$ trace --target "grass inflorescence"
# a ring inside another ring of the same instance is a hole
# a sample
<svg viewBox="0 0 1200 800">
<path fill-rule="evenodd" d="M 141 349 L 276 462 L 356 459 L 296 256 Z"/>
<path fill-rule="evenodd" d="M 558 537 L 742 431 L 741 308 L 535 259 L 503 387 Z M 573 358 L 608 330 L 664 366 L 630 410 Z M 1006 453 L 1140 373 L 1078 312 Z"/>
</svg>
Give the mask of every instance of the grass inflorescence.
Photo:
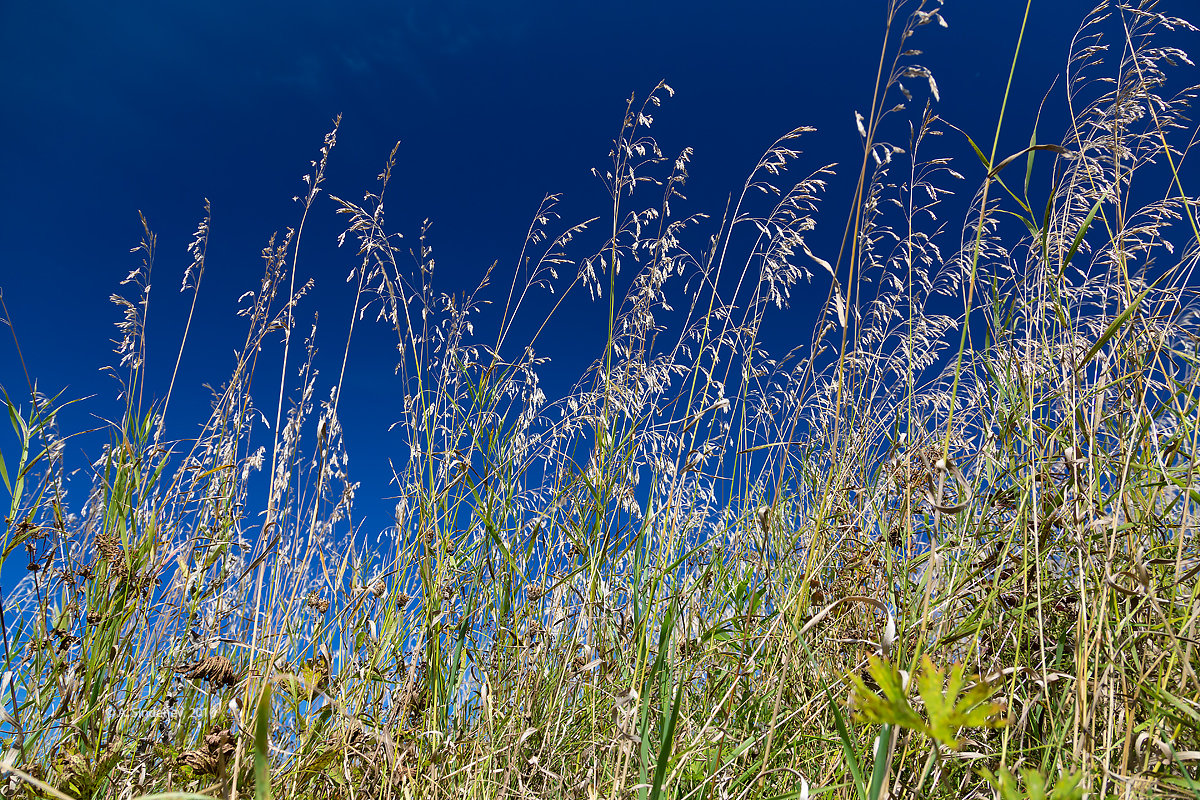
<svg viewBox="0 0 1200 800">
<path fill-rule="evenodd" d="M 1198 542 L 1197 206 L 1180 176 L 1191 142 L 1185 111 L 1193 90 L 1167 93 L 1169 73 L 1192 62 L 1159 36 L 1196 32 L 1146 1 L 1097 6 L 1076 36 L 1066 79 L 1067 133 L 1010 155 L 939 120 L 936 81 L 913 44 L 944 23 L 939 2 L 893 2 L 871 107 L 857 118 L 864 152 L 839 251 L 819 253 L 811 242 L 832 167 L 794 178 L 806 127 L 774 142 L 721 216 L 679 216 L 691 151 L 666 156 L 648 130 L 669 86 L 630 100 L 601 179 L 612 203 L 601 218 L 563 225 L 554 195 L 538 210 L 511 276 L 496 267 L 467 295 L 440 294 L 426 229 L 410 252 L 383 216 L 396 150 L 362 202 L 331 198 L 359 255 L 349 330 L 371 318 L 395 332 L 402 399 L 394 410 L 410 451 L 393 459 L 396 520 L 377 540 L 354 535 L 352 481 L 339 417 L 345 374 L 322 386 L 314 368 L 316 332 L 297 321 L 313 284 L 297 277 L 304 221 L 319 210 L 336 124 L 307 175 L 301 223 L 264 247 L 261 284 L 238 305 L 247 335 L 195 438 L 168 440 L 166 417 L 175 380 L 158 403 L 144 384 L 149 278 L 157 242 L 146 225 L 130 300 L 118 294 L 123 417 L 112 425 L 82 506 L 70 506 L 60 398 L 6 399 L 16 439 L 5 451 L 5 563 L 28 558 L 26 575 L 4 595 L 3 797 L 576 798 L 1191 797 L 1200 791 L 1200 553 Z M 543 394 L 538 339 L 557 326 L 561 298 L 582 293 L 608 308 L 604 348 L 563 398 Z M 762 328 L 806 283 L 829 287 L 810 337 L 785 354 L 767 353 Z M 208 217 L 193 239 L 183 290 L 198 293 L 206 267 Z M 956 169 L 936 149 L 949 139 L 969 142 L 980 162 Z M 280 376 L 279 394 L 258 398 L 251 390 L 263 369 Z M 501 310 L 476 330 L 483 303 Z M 1147 198 L 1143 173 L 1165 189 Z"/>
</svg>

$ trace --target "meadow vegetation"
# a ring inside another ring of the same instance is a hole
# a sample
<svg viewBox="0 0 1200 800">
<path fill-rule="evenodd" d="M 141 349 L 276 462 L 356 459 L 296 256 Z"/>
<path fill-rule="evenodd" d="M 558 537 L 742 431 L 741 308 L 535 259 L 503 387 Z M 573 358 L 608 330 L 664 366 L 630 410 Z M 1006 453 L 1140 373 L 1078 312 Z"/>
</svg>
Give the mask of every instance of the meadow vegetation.
<svg viewBox="0 0 1200 800">
<path fill-rule="evenodd" d="M 893 2 L 840 251 L 817 253 L 811 237 L 831 169 L 803 167 L 797 128 L 770 146 L 723 214 L 678 215 L 691 151 L 667 155 L 649 133 L 667 84 L 630 101 L 606 166 L 596 170 L 612 205 L 600 218 L 572 225 L 556 215 L 556 196 L 537 212 L 515 267 L 490 269 L 475 291 L 442 293 L 426 233 L 403 241 L 383 216 L 396 150 L 376 185 L 357 203 L 322 191 L 338 128 L 328 134 L 307 178 L 296 228 L 270 239 L 259 286 L 236 311 L 247 331 L 231 375 L 216 389 L 207 421 L 172 416 L 144 382 L 146 287 L 157 242 L 147 226 L 121 315 L 122 418 L 89 466 L 69 464 L 57 421 L 64 397 L 5 395 L 15 437 L 5 443 L 3 559 L 29 568 L 3 595 L 3 798 L 1193 798 L 1200 791 L 1200 307 L 1196 297 L 1197 205 L 1181 178 L 1193 134 L 1185 115 L 1195 69 L 1174 45 L 1197 30 L 1145 0 L 1100 5 L 1083 22 L 1069 58 L 1064 103 L 1070 126 L 999 153 L 997 132 L 960 131 L 936 115 L 937 85 L 918 48 L 936 45 L 942 7 L 934 1 Z M 340 416 L 346 361 L 326 382 L 315 370 L 299 246 L 309 214 L 344 214 L 358 301 L 343 312 L 354 326 L 378 324 L 394 330 L 401 392 L 393 412 L 410 450 L 392 458 L 397 493 L 394 527 L 358 536 Z M 587 293 L 608 309 L 606 345 L 560 398 L 541 390 L 543 331 L 570 329 L 556 312 L 563 297 Z M 764 349 L 763 321 L 786 310 L 799 290 L 819 298 L 819 321 L 784 354 Z M 200 292 L 208 245 L 208 218 L 198 225 L 185 292 Z M 979 157 L 951 162 L 944 152 L 967 141 Z M 72 469 L 92 475 L 89 488 L 66 479 Z"/>
</svg>

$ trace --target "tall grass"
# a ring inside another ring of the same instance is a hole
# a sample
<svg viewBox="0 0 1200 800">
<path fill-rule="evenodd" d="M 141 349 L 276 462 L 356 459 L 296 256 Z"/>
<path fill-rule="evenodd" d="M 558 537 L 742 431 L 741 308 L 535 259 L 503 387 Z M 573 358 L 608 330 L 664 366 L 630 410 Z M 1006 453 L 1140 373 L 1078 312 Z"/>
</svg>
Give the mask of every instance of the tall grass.
<svg viewBox="0 0 1200 800">
<path fill-rule="evenodd" d="M 937 84 L 914 50 L 943 20 L 938 2 L 892 2 L 871 107 L 859 117 L 864 153 L 839 252 L 817 253 L 810 242 L 830 168 L 792 180 L 807 127 L 783 135 L 761 158 L 722 218 L 677 215 L 691 151 L 668 157 L 648 132 L 668 85 L 630 100 L 601 178 L 612 202 L 604 217 L 564 226 L 548 196 L 514 266 L 494 269 L 465 297 L 438 292 L 432 245 L 422 229 L 411 258 L 383 214 L 396 150 L 362 202 L 331 198 L 360 257 L 348 330 L 370 316 L 396 333 L 403 400 L 394 412 L 411 448 L 393 459 L 399 500 L 392 529 L 365 540 L 348 525 L 355 494 L 339 419 L 346 359 L 335 383 L 317 383 L 314 336 L 298 320 L 309 290 L 298 262 L 304 222 L 319 206 L 336 125 L 308 174 L 301 224 L 267 244 L 261 285 L 238 306 L 247 331 L 235 366 L 195 439 L 165 439 L 167 406 L 145 384 L 147 289 L 156 243 L 147 227 L 120 325 L 125 414 L 111 428 L 85 501 L 70 506 L 59 397 L 6 402 L 17 439 L 6 448 L 4 560 L 28 556 L 28 574 L 4 596 L 4 797 L 510 798 L 1194 797 L 1200 786 L 1197 505 L 1197 216 L 1180 174 L 1191 142 L 1185 110 L 1193 90 L 1166 95 L 1168 70 L 1192 63 L 1155 37 L 1196 31 L 1144 1 L 1093 9 L 1073 43 L 1066 92 L 1071 124 L 1057 145 L 1036 137 L 1012 158 L 980 139 L 979 164 L 950 166 L 942 141 L 970 141 L 934 114 Z M 554 401 L 541 391 L 539 339 L 571 324 L 557 315 L 565 298 L 582 292 L 608 307 L 606 343 L 572 389 Z M 830 287 L 810 339 L 784 355 L 766 352 L 761 329 L 809 285 Z M 200 290 L 210 229 L 199 224 L 183 289 Z M 282 389 L 263 399 L 250 391 L 275 351 Z M 961 226 L 947 222 L 950 190 L 972 192 Z M 483 302 L 502 308 L 488 331 L 474 329 Z"/>
</svg>

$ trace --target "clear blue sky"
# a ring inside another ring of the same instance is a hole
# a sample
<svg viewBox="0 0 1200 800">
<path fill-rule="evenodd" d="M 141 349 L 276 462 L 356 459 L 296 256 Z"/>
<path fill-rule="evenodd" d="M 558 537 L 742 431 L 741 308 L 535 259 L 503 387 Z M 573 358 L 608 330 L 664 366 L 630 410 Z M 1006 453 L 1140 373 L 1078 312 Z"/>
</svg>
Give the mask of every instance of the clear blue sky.
<svg viewBox="0 0 1200 800">
<path fill-rule="evenodd" d="M 604 213 L 608 198 L 589 168 L 602 165 L 630 92 L 644 93 L 662 77 L 678 92 L 659 112 L 654 131 L 667 154 L 694 147 L 686 210 L 719 213 L 767 145 L 797 125 L 820 129 L 801 141 L 800 173 L 839 161 L 839 178 L 830 187 L 813 249 L 836 249 L 860 152 L 853 111 L 869 106 L 885 15 L 884 0 L 600 3 L 413 0 L 409 2 L 111 3 L 11 0 L 0 5 L 0 67 L 5 77 L 0 145 L 4 174 L 0 203 L 0 283 L 30 370 L 44 391 L 97 396 L 66 421 L 67 429 L 88 426 L 86 412 L 113 414 L 117 387 L 99 368 L 111 363 L 118 311 L 106 301 L 135 262 L 141 209 L 160 238 L 150 319 L 150 385 L 166 388 L 189 299 L 178 293 L 188 243 L 208 197 L 212 203 L 211 245 L 197 320 L 173 401 L 170 437 L 193 436 L 209 405 L 205 384 L 225 381 L 242 328 L 233 301 L 260 280 L 260 251 L 271 233 L 299 223 L 299 207 L 291 202 L 335 115 L 344 114 L 326 190 L 357 201 L 373 182 L 395 140 L 402 141 L 389 207 L 390 222 L 413 242 L 419 221 L 428 217 L 443 290 L 465 290 L 497 259 L 501 283 L 514 263 L 531 216 L 546 192 L 564 192 L 567 221 Z M 917 43 L 940 86 L 939 114 L 989 145 L 1025 3 L 950 0 L 943 11 L 950 28 L 923 27 Z M 363 482 L 358 508 L 372 531 L 387 524 L 386 456 L 406 455 L 392 424 L 394 340 L 384 328 L 366 325 L 356 334 L 343 406 L 353 478 Z M 1091 2 L 1034 1 L 1000 152 L 1024 148 L 1042 95 L 1064 71 L 1070 39 Z M 356 261 L 353 249 L 333 247 L 341 223 L 326 200 L 306 232 L 299 270 L 316 280 L 317 294 L 301 307 L 299 332 L 320 309 L 322 350 L 339 356 L 352 295 L 343 280 Z M 562 380 L 576 377 L 590 358 L 587 316 L 544 346 Z M 0 339 L 0 383 L 17 399 L 27 394 L 8 331 Z M 943 137 L 970 194 L 982 177 L 964 142 Z M 1042 140 L 1060 141 L 1062 92 L 1053 95 Z M 805 340 L 812 311 L 801 294 L 791 312 Z M 85 465 L 77 446 L 67 452 L 73 466 Z"/>
</svg>

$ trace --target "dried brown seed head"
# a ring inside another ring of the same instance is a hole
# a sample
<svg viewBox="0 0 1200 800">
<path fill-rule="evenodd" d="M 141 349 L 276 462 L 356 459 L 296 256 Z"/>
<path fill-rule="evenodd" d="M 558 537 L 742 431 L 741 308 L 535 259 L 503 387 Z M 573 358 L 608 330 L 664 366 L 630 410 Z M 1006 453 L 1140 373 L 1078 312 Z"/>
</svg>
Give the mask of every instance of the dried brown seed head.
<svg viewBox="0 0 1200 800">
<path fill-rule="evenodd" d="M 240 678 L 240 672 L 227 657 L 220 655 L 214 655 L 206 658 L 192 665 L 178 669 L 180 673 L 193 680 L 208 680 L 214 687 L 231 686 L 237 683 Z"/>
<path fill-rule="evenodd" d="M 126 576 L 127 570 L 124 551 L 116 538 L 109 535 L 102 534 L 95 536 L 94 547 L 97 553 L 110 564 L 110 574 L 116 577 L 122 578 Z"/>
<path fill-rule="evenodd" d="M 204 747 L 180 753 L 176 760 L 177 765 L 191 767 L 196 773 L 218 776 L 234 753 L 234 737 L 230 730 L 223 728 L 206 734 L 204 741 Z"/>
</svg>

